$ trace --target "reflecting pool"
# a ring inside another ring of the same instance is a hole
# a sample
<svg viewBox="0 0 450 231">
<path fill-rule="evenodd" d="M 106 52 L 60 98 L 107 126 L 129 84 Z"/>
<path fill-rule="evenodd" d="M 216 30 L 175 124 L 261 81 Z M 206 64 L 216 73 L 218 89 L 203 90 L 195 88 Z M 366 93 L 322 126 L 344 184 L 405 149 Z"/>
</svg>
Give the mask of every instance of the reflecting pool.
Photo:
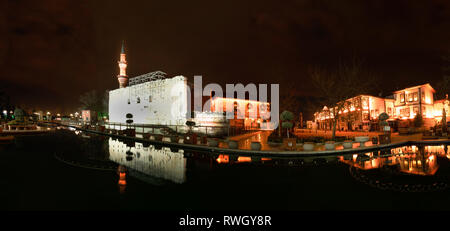
<svg viewBox="0 0 450 231">
<path fill-rule="evenodd" d="M 73 131 L 59 130 L 53 133 L 36 136 L 17 137 L 14 144 L 0 148 L 0 166 L 3 171 L 0 180 L 4 186 L 0 192 L 0 209 L 17 210 L 163 210 L 357 210 L 448 210 L 450 203 L 448 196 L 450 180 L 449 151 L 447 146 L 408 146 L 367 153 L 321 157 L 290 158 L 229 155 L 225 153 L 204 153 L 105 137 Z"/>
</svg>

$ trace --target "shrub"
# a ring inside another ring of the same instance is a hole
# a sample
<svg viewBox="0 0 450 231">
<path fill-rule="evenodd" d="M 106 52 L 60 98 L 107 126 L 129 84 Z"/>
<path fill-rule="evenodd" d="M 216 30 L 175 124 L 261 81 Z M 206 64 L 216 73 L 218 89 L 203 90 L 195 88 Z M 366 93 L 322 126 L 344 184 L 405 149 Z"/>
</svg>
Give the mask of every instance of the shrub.
<svg viewBox="0 0 450 231">
<path fill-rule="evenodd" d="M 283 121 L 281 125 L 282 125 L 282 128 L 285 128 L 287 132 L 287 136 L 289 139 L 289 128 L 290 130 L 293 126 L 293 123 L 291 122 L 294 118 L 294 116 L 292 112 L 288 111 L 283 111 L 280 116 L 281 121 Z"/>
<path fill-rule="evenodd" d="M 420 114 L 416 114 L 416 116 L 414 118 L 413 122 L 414 126 L 418 128 L 419 127 L 420 127 L 424 124 L 422 115 Z"/>
</svg>

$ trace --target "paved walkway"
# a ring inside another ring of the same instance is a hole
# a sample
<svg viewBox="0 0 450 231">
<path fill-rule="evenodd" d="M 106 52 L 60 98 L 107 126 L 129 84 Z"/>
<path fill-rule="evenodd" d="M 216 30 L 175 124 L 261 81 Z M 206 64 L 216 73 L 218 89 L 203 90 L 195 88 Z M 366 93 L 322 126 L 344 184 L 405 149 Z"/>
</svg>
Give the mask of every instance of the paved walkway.
<svg viewBox="0 0 450 231">
<path fill-rule="evenodd" d="M 236 136 L 228 139 L 238 141 L 239 149 L 245 149 L 249 150 L 252 148 L 250 146 L 251 142 L 256 141 L 261 142 L 262 150 L 283 151 L 282 145 L 268 144 L 268 136 L 272 133 L 269 131 L 259 131 L 257 132 Z M 399 133 L 391 133 L 391 143 L 399 143 L 409 141 L 418 141 L 422 140 L 422 134 L 402 135 L 397 134 Z M 380 132 L 337 132 L 336 136 L 345 136 L 353 140 L 357 136 L 365 136 L 374 137 L 384 133 Z M 331 139 L 331 131 L 326 132 L 322 131 L 317 133 L 298 132 L 294 134 L 298 137 L 303 138 L 317 136 L 327 137 L 325 138 Z M 314 149 L 317 151 L 325 150 L 325 147 L 323 145 L 319 145 Z M 340 150 L 344 148 L 341 143 L 337 143 L 336 150 Z M 353 148 L 358 148 L 361 144 L 354 141 Z M 365 142 L 365 146 L 373 146 L 372 141 Z M 302 151 L 303 149 L 301 145 L 297 145 L 296 151 Z M 222 142 L 221 147 L 227 147 L 227 144 L 223 143 Z"/>
</svg>

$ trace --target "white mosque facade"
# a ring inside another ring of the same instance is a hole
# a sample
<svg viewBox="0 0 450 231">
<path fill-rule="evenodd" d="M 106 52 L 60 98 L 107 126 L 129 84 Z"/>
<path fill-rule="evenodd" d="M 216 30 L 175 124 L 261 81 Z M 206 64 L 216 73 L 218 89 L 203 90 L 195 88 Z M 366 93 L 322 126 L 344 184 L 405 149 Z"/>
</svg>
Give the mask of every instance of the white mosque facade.
<svg viewBox="0 0 450 231">
<path fill-rule="evenodd" d="M 158 71 L 149 73 L 129 79 L 126 73 L 127 63 L 123 44 L 119 63 L 120 73 L 117 77 L 119 82 L 120 88 L 109 91 L 109 122 L 118 123 L 125 123 L 129 119 L 126 114 L 131 114 L 133 123 L 138 124 L 182 125 L 185 125 L 188 111 L 187 78 L 181 75 L 170 78 L 166 78 L 165 73 Z"/>
<path fill-rule="evenodd" d="M 109 92 L 109 121 L 117 123 L 126 123 L 128 113 L 132 114 L 133 123 L 140 124 L 182 125 L 186 124 L 186 115 L 188 107 L 187 99 L 187 91 L 186 78 L 183 76 L 174 76 L 176 77 L 155 80 L 137 84 L 113 90 Z M 145 76 L 135 77 L 140 79 Z M 153 72 L 146 75 L 154 74 Z"/>
</svg>

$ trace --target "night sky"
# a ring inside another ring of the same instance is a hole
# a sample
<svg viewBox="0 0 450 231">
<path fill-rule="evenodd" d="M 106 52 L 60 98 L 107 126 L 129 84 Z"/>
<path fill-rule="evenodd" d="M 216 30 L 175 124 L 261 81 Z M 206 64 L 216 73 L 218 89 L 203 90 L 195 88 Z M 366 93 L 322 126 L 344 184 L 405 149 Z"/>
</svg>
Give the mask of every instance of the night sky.
<svg viewBox="0 0 450 231">
<path fill-rule="evenodd" d="M 341 59 L 356 56 L 363 58 L 369 69 L 378 74 L 383 87 L 380 91 L 387 92 L 414 84 L 436 83 L 442 76 L 440 57 L 450 50 L 450 1 L 442 0 L 412 1 L 408 0 L 394 1 L 319 0 L 275 1 L 269 2 L 237 0 L 217 1 L 173 1 L 59 0 L 1 0 L 0 5 L 0 74 L 1 86 L 16 104 L 37 109 L 66 113 L 73 112 L 79 105 L 78 97 L 82 93 L 94 89 L 98 91 L 117 88 L 118 62 L 121 42 L 125 39 L 128 62 L 128 73 L 131 77 L 157 70 L 167 72 L 170 76 L 180 74 L 192 79 L 194 74 L 203 75 L 205 82 L 232 83 L 281 83 L 281 91 L 296 82 L 297 95 L 306 96 L 314 95 L 309 83 L 307 69 L 314 65 L 331 66 Z"/>
</svg>

